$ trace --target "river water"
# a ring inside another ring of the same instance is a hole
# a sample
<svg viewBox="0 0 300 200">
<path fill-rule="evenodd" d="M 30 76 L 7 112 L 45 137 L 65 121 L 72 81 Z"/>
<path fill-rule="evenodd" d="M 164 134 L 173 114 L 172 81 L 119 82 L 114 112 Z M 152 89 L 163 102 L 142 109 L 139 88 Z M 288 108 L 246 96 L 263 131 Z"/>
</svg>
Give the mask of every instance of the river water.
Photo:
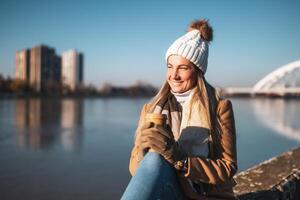
<svg viewBox="0 0 300 200">
<path fill-rule="evenodd" d="M 60 199 L 119 199 L 130 178 L 128 170 L 128 162 L 133 142 L 133 137 L 141 107 L 150 99 L 88 99 L 30 99 L 0 100 L 0 200 L 26 200 L 37 199 L 41 200 Z M 300 100 L 266 99 L 232 99 L 235 115 L 237 134 L 237 146 L 239 171 L 243 170 L 290 149 L 300 145 Z"/>
</svg>

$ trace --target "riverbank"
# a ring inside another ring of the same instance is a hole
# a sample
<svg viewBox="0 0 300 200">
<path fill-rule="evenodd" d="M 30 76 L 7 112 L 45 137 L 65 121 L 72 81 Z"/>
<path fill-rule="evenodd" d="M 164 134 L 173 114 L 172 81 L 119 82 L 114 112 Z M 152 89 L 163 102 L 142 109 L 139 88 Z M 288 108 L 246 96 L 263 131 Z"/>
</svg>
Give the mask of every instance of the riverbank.
<svg viewBox="0 0 300 200">
<path fill-rule="evenodd" d="M 297 148 L 288 151 L 280 155 L 263 162 L 262 163 L 242 172 L 235 176 L 235 180 L 237 181 L 237 185 L 235 186 L 234 191 L 240 200 L 253 200 L 270 199 L 291 200 L 300 200 L 300 147 Z"/>
<path fill-rule="evenodd" d="M 76 99 L 87 98 L 99 98 L 103 99 L 110 98 L 135 98 L 149 98 L 155 96 L 152 94 L 146 94 L 124 95 L 117 94 L 113 95 L 95 94 L 80 94 L 75 93 L 71 94 L 59 94 L 41 93 L 37 93 L 35 94 L 0 94 L 0 99 L 29 99 L 33 98 L 44 99 L 59 99 L 72 98 Z"/>
<path fill-rule="evenodd" d="M 228 87 L 230 88 L 218 88 L 218 90 L 221 95 L 221 96 L 232 97 L 254 98 L 258 97 L 267 98 L 300 98 L 300 89 L 299 87 L 291 88 L 272 88 L 265 90 L 259 91 L 255 91 L 254 88 L 250 87 L 242 88 L 232 88 Z"/>
</svg>

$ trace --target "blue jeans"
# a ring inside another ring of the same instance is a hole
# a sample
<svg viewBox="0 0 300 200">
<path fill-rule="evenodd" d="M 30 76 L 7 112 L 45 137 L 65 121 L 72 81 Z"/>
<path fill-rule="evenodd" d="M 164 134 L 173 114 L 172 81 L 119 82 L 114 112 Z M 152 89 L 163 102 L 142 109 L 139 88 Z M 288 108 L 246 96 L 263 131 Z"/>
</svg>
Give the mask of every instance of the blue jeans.
<svg viewBox="0 0 300 200">
<path fill-rule="evenodd" d="M 179 200 L 184 198 L 183 194 L 179 185 L 175 171 L 171 165 L 159 154 L 154 152 L 148 152 L 143 159 L 139 165 L 134 175 L 131 179 L 121 199 L 124 200 L 154 200 L 161 199 L 159 200 L 170 199 Z"/>
</svg>

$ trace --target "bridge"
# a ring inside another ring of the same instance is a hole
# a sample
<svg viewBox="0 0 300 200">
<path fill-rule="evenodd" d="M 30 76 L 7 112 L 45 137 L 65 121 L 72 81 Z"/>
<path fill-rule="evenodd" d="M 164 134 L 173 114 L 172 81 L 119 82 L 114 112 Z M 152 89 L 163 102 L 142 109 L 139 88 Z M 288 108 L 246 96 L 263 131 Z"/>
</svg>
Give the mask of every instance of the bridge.
<svg viewBox="0 0 300 200">
<path fill-rule="evenodd" d="M 221 91 L 226 95 L 233 96 L 237 95 L 242 96 L 300 96 L 300 76 L 299 78 L 300 72 L 300 60 L 293 62 L 289 63 L 273 71 L 267 75 L 259 81 L 252 87 L 236 88 L 227 88 Z"/>
</svg>

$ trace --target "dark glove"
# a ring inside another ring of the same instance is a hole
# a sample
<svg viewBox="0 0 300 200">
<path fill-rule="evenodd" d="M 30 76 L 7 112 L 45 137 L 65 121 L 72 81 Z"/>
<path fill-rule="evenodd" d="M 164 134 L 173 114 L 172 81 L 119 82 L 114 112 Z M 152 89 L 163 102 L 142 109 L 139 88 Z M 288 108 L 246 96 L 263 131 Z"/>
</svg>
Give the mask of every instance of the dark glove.
<svg viewBox="0 0 300 200">
<path fill-rule="evenodd" d="M 144 130 L 143 133 L 143 137 L 141 140 L 141 146 L 145 147 L 150 148 L 162 155 L 167 161 L 173 165 L 175 165 L 177 161 L 181 160 L 185 158 L 185 154 L 183 153 L 179 147 L 177 142 L 174 139 L 173 133 L 168 129 L 160 125 L 153 125 L 155 126 Z"/>
</svg>

